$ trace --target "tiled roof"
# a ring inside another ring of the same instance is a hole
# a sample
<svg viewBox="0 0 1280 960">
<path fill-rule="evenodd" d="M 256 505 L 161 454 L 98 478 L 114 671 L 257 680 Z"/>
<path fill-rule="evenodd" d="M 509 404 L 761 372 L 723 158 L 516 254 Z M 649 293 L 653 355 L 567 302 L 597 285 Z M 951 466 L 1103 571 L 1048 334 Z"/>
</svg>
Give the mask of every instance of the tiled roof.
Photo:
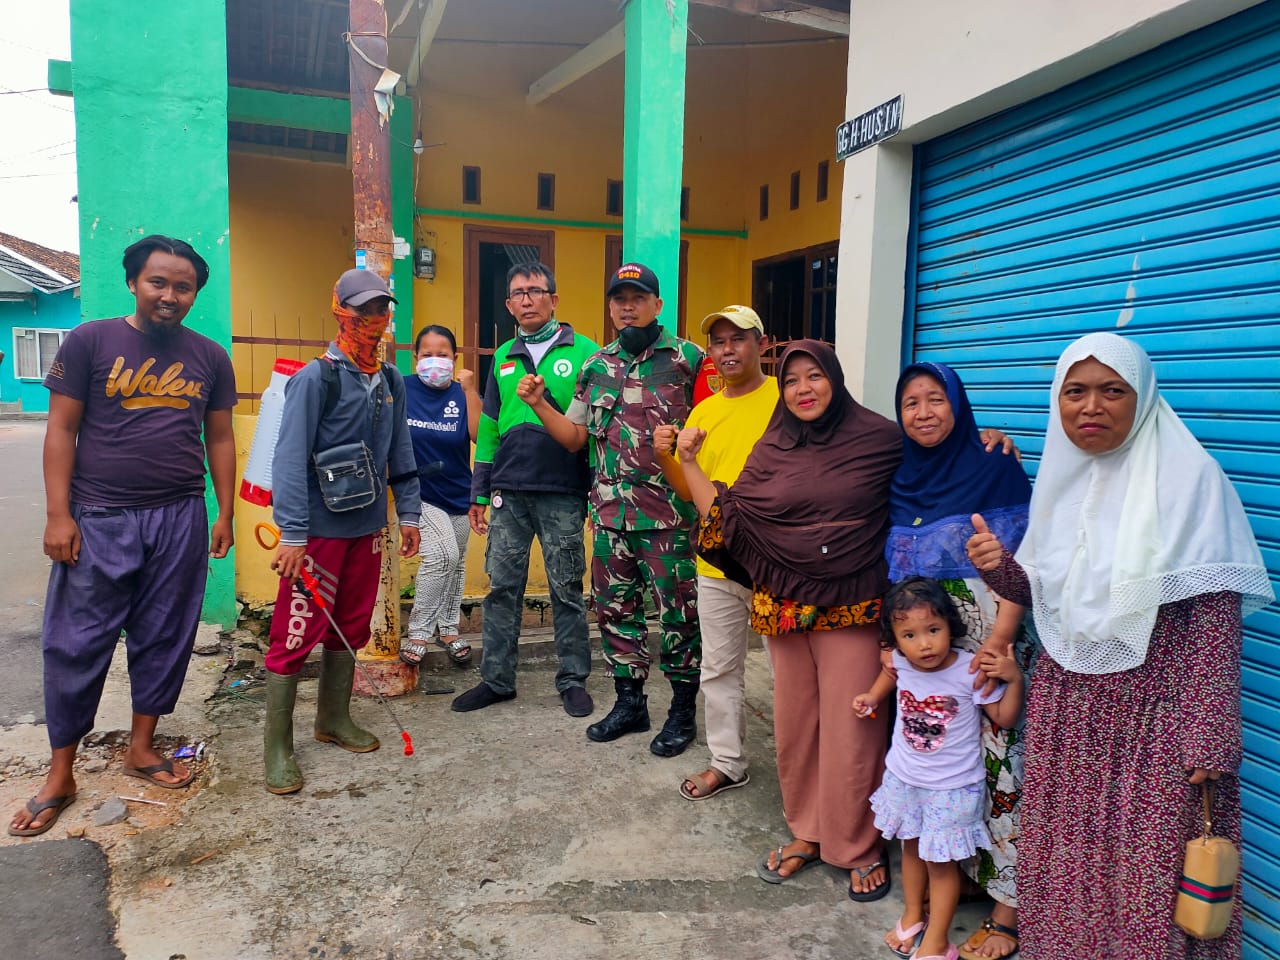
<svg viewBox="0 0 1280 960">
<path fill-rule="evenodd" d="M 78 283 L 80 278 L 79 255 L 70 252 L 54 250 L 0 231 L 0 268 L 45 292 L 52 292 Z"/>
</svg>

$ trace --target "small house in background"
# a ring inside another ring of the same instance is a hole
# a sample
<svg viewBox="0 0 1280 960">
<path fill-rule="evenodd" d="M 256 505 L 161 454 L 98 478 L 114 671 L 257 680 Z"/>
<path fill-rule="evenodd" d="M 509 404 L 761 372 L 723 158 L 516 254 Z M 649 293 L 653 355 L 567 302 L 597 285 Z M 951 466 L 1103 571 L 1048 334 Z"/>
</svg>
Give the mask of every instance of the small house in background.
<svg viewBox="0 0 1280 960">
<path fill-rule="evenodd" d="M 43 380 L 66 333 L 80 322 L 80 268 L 78 254 L 52 249 L 0 231 L 0 352 L 0 413 L 48 412 L 48 397 Z"/>
</svg>

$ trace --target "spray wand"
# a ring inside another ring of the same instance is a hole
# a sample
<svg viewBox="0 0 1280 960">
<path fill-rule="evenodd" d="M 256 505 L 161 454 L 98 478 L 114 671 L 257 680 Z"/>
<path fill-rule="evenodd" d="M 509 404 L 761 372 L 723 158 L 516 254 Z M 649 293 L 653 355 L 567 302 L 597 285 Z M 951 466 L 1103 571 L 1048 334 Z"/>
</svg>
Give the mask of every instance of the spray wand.
<svg viewBox="0 0 1280 960">
<path fill-rule="evenodd" d="M 299 570 L 299 583 L 296 588 L 324 612 L 333 630 L 353 657 L 356 665 L 398 729 L 404 744 L 404 756 L 412 756 L 414 752 L 411 736 L 399 721 L 391 706 L 383 696 L 365 666 L 356 655 L 355 651 L 339 627 L 328 605 L 319 591 L 319 583 L 311 573 L 303 567 Z"/>
<path fill-rule="evenodd" d="M 414 750 L 411 736 L 399 721 L 391 707 L 381 693 L 367 669 L 357 656 L 355 651 L 337 624 L 328 604 L 319 591 L 319 582 L 304 566 L 299 569 L 296 587 L 301 594 L 309 599 L 323 611 L 334 631 L 345 647 L 352 655 L 356 665 L 398 729 L 404 744 L 404 756 L 413 756 Z M 279 530 L 269 523 L 261 522 L 255 525 L 255 538 L 264 549 L 273 550 L 279 543 L 280 536 Z M 268 537 L 274 540 L 269 544 Z"/>
</svg>

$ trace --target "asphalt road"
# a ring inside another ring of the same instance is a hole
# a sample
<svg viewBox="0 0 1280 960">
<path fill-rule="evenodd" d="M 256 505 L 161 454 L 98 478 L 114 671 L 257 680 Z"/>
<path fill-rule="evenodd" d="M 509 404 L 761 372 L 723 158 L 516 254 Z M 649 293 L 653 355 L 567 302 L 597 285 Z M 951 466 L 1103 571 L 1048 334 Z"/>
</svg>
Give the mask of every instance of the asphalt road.
<svg viewBox="0 0 1280 960">
<path fill-rule="evenodd" d="M 121 960 L 125 957 L 113 940 L 114 923 L 108 909 L 107 885 L 109 872 L 105 855 L 99 846 L 86 840 L 63 839 L 0 848 L 0 878 L 7 893 L 0 901 L 0 926 L 4 928 L 5 955 L 26 960 Z"/>
<path fill-rule="evenodd" d="M 27 960 L 119 960 L 125 956 L 115 944 L 115 920 L 108 907 L 109 865 L 100 846 L 85 840 L 57 839 L 65 833 L 57 826 L 41 838 L 0 849 L 0 928 L 3 932 L 2 955 Z M 44 723 L 40 635 L 44 596 L 49 564 L 41 549 L 45 513 L 41 461 L 44 422 L 0 421 L 0 564 L 0 722 L 0 727 Z M 6 826 L 12 812 L 0 810 Z"/>
<path fill-rule="evenodd" d="M 41 680 L 40 631 L 49 565 L 41 550 L 45 513 L 41 459 L 45 425 L 43 421 L 0 421 L 0 534 L 0 664 L 0 728 L 20 722 L 44 722 Z"/>
</svg>

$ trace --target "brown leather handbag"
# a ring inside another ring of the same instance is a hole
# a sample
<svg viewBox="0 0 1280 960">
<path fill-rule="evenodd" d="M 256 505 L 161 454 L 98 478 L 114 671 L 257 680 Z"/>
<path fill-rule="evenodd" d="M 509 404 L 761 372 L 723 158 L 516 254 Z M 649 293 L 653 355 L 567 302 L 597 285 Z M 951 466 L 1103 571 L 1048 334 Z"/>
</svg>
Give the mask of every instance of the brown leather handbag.
<svg viewBox="0 0 1280 960">
<path fill-rule="evenodd" d="M 1212 835 L 1212 809 L 1214 786 L 1211 780 L 1202 784 L 1203 822 L 1203 835 L 1188 842 L 1175 906 L 1174 921 L 1189 936 L 1204 940 L 1217 938 L 1227 930 L 1232 918 L 1236 883 L 1239 875 L 1240 859 L 1236 846 L 1227 838 Z"/>
</svg>

